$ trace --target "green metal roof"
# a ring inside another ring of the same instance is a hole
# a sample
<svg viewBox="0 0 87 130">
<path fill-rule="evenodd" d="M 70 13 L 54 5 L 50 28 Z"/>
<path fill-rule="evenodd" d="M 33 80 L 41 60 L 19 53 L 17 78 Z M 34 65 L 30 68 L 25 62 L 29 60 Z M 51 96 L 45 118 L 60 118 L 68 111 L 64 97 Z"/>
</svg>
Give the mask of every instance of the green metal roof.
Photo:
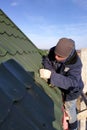
<svg viewBox="0 0 87 130">
<path fill-rule="evenodd" d="M 61 95 L 59 89 L 55 87 L 56 88 L 50 88 L 46 82 L 46 81 L 42 80 L 39 76 L 38 70 L 42 67 L 41 63 L 41 59 L 42 57 L 40 54 L 38 49 L 28 37 L 16 26 L 2 10 L 0 10 L 0 104 L 2 104 L 0 111 L 0 130 L 20 130 L 18 129 L 25 130 L 49 130 L 47 129 L 54 130 L 61 130 L 61 100 Z"/>
</svg>

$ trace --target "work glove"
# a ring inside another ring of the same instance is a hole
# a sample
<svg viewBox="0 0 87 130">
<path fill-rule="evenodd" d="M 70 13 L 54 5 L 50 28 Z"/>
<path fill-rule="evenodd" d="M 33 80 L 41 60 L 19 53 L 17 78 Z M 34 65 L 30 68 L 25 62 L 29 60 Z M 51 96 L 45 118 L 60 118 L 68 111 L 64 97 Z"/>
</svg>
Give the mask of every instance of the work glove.
<svg viewBox="0 0 87 130">
<path fill-rule="evenodd" d="M 40 76 L 41 78 L 46 79 L 50 79 L 51 73 L 51 71 L 47 69 L 41 69 L 39 70 Z"/>
</svg>

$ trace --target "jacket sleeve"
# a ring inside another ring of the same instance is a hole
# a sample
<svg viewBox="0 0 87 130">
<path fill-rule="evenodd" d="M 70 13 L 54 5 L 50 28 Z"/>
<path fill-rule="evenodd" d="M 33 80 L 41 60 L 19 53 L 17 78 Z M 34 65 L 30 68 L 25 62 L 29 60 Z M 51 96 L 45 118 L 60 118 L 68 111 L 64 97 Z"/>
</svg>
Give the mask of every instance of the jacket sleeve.
<svg viewBox="0 0 87 130">
<path fill-rule="evenodd" d="M 51 71 L 54 70 L 52 64 L 52 63 L 49 59 L 47 55 L 46 58 L 45 56 L 42 60 L 42 63 L 45 69 L 47 69 Z"/>
<path fill-rule="evenodd" d="M 77 67 L 72 67 L 72 69 L 70 69 L 68 76 L 66 76 L 59 74 L 55 72 L 52 72 L 50 81 L 52 86 L 54 86 L 67 90 L 71 87 L 75 87 L 74 88 L 79 86 L 79 83 L 81 79 L 81 66 L 75 66 Z"/>
<path fill-rule="evenodd" d="M 44 68 L 48 69 L 52 71 L 55 70 L 53 64 L 53 63 L 55 60 L 54 51 L 55 47 L 51 48 L 48 55 L 43 57 L 42 59 L 42 63 L 44 67 Z"/>
</svg>

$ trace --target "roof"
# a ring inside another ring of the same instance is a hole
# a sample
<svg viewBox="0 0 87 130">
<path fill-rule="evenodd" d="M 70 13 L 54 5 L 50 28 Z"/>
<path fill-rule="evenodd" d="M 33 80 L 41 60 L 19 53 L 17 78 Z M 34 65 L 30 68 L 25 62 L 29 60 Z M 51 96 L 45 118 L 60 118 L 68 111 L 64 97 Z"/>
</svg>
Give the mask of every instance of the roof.
<svg viewBox="0 0 87 130">
<path fill-rule="evenodd" d="M 38 70 L 42 67 L 41 64 L 41 59 L 42 57 L 39 52 L 38 49 L 30 39 L 16 26 L 2 10 L 0 10 L 0 105 L 0 130 L 20 130 L 18 129 L 25 130 L 49 130 L 47 129 L 54 130 L 61 130 L 61 100 L 60 92 L 58 88 L 50 88 L 46 82 L 39 77 L 39 75 Z"/>
</svg>

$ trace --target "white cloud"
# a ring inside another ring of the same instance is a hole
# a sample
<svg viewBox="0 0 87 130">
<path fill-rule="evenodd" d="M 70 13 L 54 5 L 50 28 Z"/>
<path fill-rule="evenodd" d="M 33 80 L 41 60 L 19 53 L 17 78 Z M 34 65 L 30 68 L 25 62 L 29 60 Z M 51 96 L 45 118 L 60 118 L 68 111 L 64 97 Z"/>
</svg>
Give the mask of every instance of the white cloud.
<svg viewBox="0 0 87 130">
<path fill-rule="evenodd" d="M 76 45 L 77 50 L 78 48 L 87 47 L 87 42 L 86 44 L 87 39 L 87 35 L 86 37 L 87 31 L 87 24 L 72 24 L 68 25 L 61 25 L 57 26 L 51 25 L 43 27 L 41 27 L 41 24 L 39 28 L 38 26 L 38 32 L 40 29 L 40 32 L 42 31 L 42 33 L 38 33 L 33 32 L 33 30 L 28 30 L 30 31 L 26 33 L 27 35 L 38 48 L 45 48 L 43 49 L 49 48 L 55 45 L 56 45 L 56 44 L 59 38 L 60 39 L 62 37 L 68 37 L 73 39 L 74 41 L 75 39 Z M 43 32 L 44 30 L 44 34 Z"/>
<path fill-rule="evenodd" d="M 37 34 L 39 35 L 35 34 L 29 34 L 28 36 L 31 40 L 38 48 L 43 49 L 48 49 L 53 46 L 55 46 L 56 42 L 57 44 L 57 39 L 59 39 L 55 36 L 44 36 Z"/>
<path fill-rule="evenodd" d="M 13 2 L 12 1 L 11 6 L 17 6 L 19 4 L 17 2 Z"/>
<path fill-rule="evenodd" d="M 55 46 L 58 41 L 61 37 L 66 37 L 70 38 L 74 40 L 76 44 L 76 49 L 87 48 L 87 41 L 86 43 L 87 39 L 87 36 L 86 35 L 82 36 L 76 35 L 71 35 L 73 34 L 69 35 L 65 34 L 56 36 L 55 35 L 51 36 L 43 36 L 35 34 L 31 34 L 27 36 L 31 39 L 31 40 L 38 48 L 43 49 L 49 49 L 54 46 Z"/>
<path fill-rule="evenodd" d="M 28 21 L 36 23 L 43 23 L 44 21 L 44 17 L 42 16 L 37 16 L 29 15 L 29 14 L 25 12 L 25 14 L 24 14 L 27 20 Z"/>
<path fill-rule="evenodd" d="M 42 32 L 43 35 L 55 35 L 53 34 L 58 35 L 56 34 L 60 35 L 65 34 L 70 35 L 71 34 L 78 35 L 82 35 L 87 34 L 87 23 L 82 23 L 78 24 L 67 24 L 61 25 L 63 24 L 59 25 L 61 24 L 57 25 L 48 25 L 42 26 L 44 25 L 40 26 L 42 25 L 38 25 L 38 31 L 39 29 L 41 33 Z"/>
<path fill-rule="evenodd" d="M 49 48 L 53 46 L 57 43 L 58 39 L 60 39 L 62 37 L 67 37 L 71 38 L 76 41 L 76 47 L 78 48 L 87 47 L 87 42 L 86 44 L 87 39 L 87 35 L 86 37 L 87 31 L 87 22 L 83 23 L 66 24 L 62 24 L 54 25 L 53 23 L 53 25 L 46 23 L 45 18 L 43 17 L 39 17 L 27 16 L 28 19 L 25 21 L 27 21 L 26 26 L 22 24 L 21 27 L 23 31 L 30 39 L 38 48 Z M 32 23 L 33 19 L 34 21 L 33 26 Z M 30 25 L 32 26 L 29 26 Z M 26 27 L 28 28 L 25 28 Z"/>
</svg>

